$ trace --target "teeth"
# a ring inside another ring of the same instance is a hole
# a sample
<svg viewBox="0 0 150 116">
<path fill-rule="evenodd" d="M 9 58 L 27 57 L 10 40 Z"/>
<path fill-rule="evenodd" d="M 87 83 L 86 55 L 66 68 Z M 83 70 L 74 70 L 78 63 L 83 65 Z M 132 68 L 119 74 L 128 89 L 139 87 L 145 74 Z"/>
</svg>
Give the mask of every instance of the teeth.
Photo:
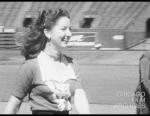
<svg viewBox="0 0 150 116">
<path fill-rule="evenodd" d="M 69 43 L 69 38 L 68 37 L 64 37 L 62 40 L 61 45 L 65 47 L 67 47 L 68 41 Z"/>
<path fill-rule="evenodd" d="M 67 42 L 68 40 L 66 36 L 64 40 L 65 41 Z"/>
<path fill-rule="evenodd" d="M 67 41 L 66 37 L 61 39 L 63 40 L 61 41 Z"/>
</svg>

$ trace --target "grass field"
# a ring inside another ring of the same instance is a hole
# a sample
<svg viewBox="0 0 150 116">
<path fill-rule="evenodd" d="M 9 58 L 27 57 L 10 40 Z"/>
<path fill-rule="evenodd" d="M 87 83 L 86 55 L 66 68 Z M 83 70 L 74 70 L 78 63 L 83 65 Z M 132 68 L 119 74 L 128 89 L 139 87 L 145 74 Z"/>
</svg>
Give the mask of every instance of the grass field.
<svg viewBox="0 0 150 116">
<path fill-rule="evenodd" d="M 115 105 L 118 110 L 118 112 L 127 113 L 127 110 L 122 110 L 121 111 L 120 106 L 127 105 L 133 105 L 134 107 L 128 109 L 130 109 L 130 113 L 136 112 L 132 110 L 135 109 L 134 103 L 133 100 L 133 94 L 137 85 L 138 80 L 139 76 L 138 71 L 138 61 L 140 57 L 144 51 L 100 51 L 93 50 L 89 51 L 83 50 L 82 51 L 76 50 L 68 50 L 70 51 L 66 51 L 66 54 L 73 57 L 79 64 L 80 68 L 81 78 L 83 78 L 83 85 L 87 94 L 89 100 L 91 104 L 99 104 L 91 111 L 95 112 L 99 113 L 98 111 L 102 111 L 100 110 L 105 108 L 108 110 L 103 110 L 103 113 L 107 112 L 111 114 L 112 113 L 116 111 L 117 113 L 117 110 L 112 110 L 112 106 L 114 106 Z M 20 51 L 14 50 L 1 50 L 0 53 L 0 92 L 0 101 L 3 102 L 7 102 L 13 88 L 16 76 L 16 74 L 20 64 L 24 61 L 24 57 L 20 56 Z M 96 112 L 96 108 L 98 108 Z M 95 105 L 91 106 L 94 107 Z"/>
</svg>

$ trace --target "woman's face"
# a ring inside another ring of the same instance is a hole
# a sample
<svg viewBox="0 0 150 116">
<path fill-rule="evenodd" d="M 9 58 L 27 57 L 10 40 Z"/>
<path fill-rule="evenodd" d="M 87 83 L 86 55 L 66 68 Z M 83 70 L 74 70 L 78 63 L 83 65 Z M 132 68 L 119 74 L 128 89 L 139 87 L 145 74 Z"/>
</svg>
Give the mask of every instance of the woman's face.
<svg viewBox="0 0 150 116">
<path fill-rule="evenodd" d="M 66 44 L 72 35 L 71 30 L 71 23 L 69 18 L 67 17 L 60 17 L 57 21 L 56 23 L 52 28 L 49 33 L 51 38 L 51 41 L 50 42 L 59 50 L 61 50 L 61 48 L 65 47 Z"/>
</svg>

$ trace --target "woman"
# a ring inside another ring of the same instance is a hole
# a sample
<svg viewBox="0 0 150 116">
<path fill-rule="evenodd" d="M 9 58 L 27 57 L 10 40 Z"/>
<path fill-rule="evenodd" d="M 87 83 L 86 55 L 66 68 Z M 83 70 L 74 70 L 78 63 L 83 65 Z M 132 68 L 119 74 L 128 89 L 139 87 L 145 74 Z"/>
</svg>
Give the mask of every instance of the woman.
<svg viewBox="0 0 150 116">
<path fill-rule="evenodd" d="M 11 96 L 4 112 L 6 114 L 16 114 L 19 109 L 24 97 L 28 94 L 29 101 L 31 105 L 32 114 L 69 114 L 69 112 L 72 108 L 71 103 L 71 98 L 74 98 L 74 104 L 78 113 L 83 114 L 90 114 L 89 108 L 89 104 L 84 90 L 81 85 L 81 80 L 76 72 L 78 72 L 76 66 L 73 62 L 72 58 L 68 57 L 69 56 L 64 55 L 62 51 L 66 44 L 69 40 L 72 35 L 71 30 L 70 17 L 67 11 L 62 9 L 50 9 L 46 11 L 44 9 L 41 14 L 38 16 L 37 20 L 33 22 L 32 27 L 31 25 L 30 30 L 25 38 L 24 49 L 23 53 L 26 59 L 25 63 L 21 67 L 19 73 L 18 78 L 15 89 L 12 93 L 12 96 Z"/>
</svg>

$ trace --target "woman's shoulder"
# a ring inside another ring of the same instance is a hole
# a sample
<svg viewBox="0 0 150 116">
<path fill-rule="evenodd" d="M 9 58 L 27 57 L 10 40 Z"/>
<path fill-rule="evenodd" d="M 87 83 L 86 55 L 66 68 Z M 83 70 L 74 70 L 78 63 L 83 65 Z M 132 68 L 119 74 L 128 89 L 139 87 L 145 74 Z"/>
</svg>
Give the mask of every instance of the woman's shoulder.
<svg viewBox="0 0 150 116">
<path fill-rule="evenodd" d="M 37 63 L 37 58 L 32 58 L 34 59 L 29 59 L 24 62 L 27 64 L 32 64 Z"/>
<path fill-rule="evenodd" d="M 29 69 L 34 68 L 38 66 L 37 58 L 32 58 L 34 59 L 25 60 L 23 64 L 21 65 L 24 69 L 25 68 Z"/>
</svg>

